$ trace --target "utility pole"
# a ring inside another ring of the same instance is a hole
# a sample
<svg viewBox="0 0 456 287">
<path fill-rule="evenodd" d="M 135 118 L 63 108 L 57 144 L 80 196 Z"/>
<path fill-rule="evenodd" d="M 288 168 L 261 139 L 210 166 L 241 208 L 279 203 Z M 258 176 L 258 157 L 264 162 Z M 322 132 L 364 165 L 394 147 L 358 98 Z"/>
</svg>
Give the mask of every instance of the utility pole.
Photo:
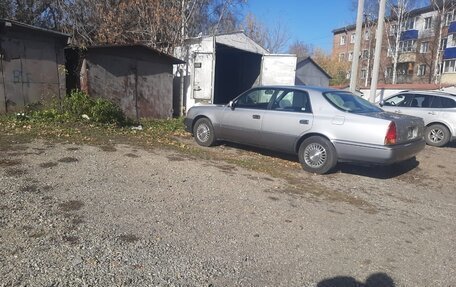
<svg viewBox="0 0 456 287">
<path fill-rule="evenodd" d="M 351 71 L 350 78 L 350 88 L 349 88 L 351 92 L 355 92 L 357 83 L 358 74 L 358 70 L 360 51 L 361 42 L 362 36 L 362 32 L 364 4 L 364 0 L 358 0 L 357 19 L 356 23 L 355 40 L 354 50 L 353 54 Z"/>
<path fill-rule="evenodd" d="M 369 98 L 371 102 L 375 102 L 376 92 L 378 80 L 380 64 L 381 49 L 382 47 L 383 31 L 386 0 L 380 0 L 379 14 L 378 17 L 376 35 L 376 43 L 374 55 L 374 62 L 372 75 L 372 79 L 370 93 L 370 98 Z"/>
</svg>

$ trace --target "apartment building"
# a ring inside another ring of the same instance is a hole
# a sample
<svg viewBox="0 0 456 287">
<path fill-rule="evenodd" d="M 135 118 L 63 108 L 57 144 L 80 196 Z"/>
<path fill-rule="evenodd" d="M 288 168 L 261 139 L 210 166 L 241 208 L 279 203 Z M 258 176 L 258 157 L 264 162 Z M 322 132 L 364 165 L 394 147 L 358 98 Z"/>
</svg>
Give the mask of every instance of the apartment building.
<svg viewBox="0 0 456 287">
<path fill-rule="evenodd" d="M 388 84 L 423 84 L 427 83 L 450 84 L 456 84 L 456 22 L 455 11 L 456 4 L 446 8 L 442 14 L 442 8 L 436 9 L 433 5 L 409 11 L 400 17 L 392 11 L 386 20 L 383 36 L 381 53 L 379 83 Z M 362 39 L 357 84 L 358 88 L 370 87 L 371 75 L 375 45 L 376 22 L 364 21 L 362 31 Z M 355 38 L 355 24 L 333 30 L 333 45 L 332 56 L 339 61 L 352 62 L 354 55 L 353 54 Z M 347 82 L 350 77 L 350 71 L 347 69 Z M 443 23 L 440 19 L 444 13 Z"/>
</svg>

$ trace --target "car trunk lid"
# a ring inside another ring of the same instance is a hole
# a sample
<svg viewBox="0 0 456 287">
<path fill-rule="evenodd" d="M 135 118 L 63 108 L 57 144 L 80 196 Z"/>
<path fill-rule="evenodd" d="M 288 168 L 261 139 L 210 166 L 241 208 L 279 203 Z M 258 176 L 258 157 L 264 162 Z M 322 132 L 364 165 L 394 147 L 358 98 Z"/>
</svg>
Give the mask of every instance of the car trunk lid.
<svg viewBox="0 0 456 287">
<path fill-rule="evenodd" d="M 424 134 L 424 123 L 423 119 L 417 117 L 406 115 L 398 114 L 387 112 L 381 113 L 374 113 L 370 114 L 370 116 L 394 122 L 395 127 L 396 131 L 396 144 L 401 144 L 411 142 L 422 139 Z"/>
</svg>

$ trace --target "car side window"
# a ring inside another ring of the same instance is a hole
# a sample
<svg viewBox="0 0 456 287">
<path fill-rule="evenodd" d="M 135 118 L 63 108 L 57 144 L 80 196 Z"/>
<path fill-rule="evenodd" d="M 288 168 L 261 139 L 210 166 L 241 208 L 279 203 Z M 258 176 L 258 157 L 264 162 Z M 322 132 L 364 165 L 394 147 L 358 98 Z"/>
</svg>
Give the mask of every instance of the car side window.
<svg viewBox="0 0 456 287">
<path fill-rule="evenodd" d="M 242 108 L 263 109 L 267 109 L 268 106 L 271 99 L 273 95 L 277 93 L 278 92 L 273 89 L 255 89 L 239 97 L 236 102 L 236 107 Z"/>
<path fill-rule="evenodd" d="M 414 97 L 414 95 L 410 94 L 401 94 L 394 96 L 386 100 L 385 99 L 384 105 L 387 106 L 393 106 L 406 107 L 410 107 L 411 105 L 411 103 Z"/>
<path fill-rule="evenodd" d="M 410 106 L 413 107 L 417 107 L 421 108 L 428 107 L 429 105 L 429 100 L 425 100 L 430 96 L 420 94 L 416 94 L 412 100 Z"/>
<path fill-rule="evenodd" d="M 456 103 L 455 100 L 449 98 L 443 97 L 435 96 L 431 104 L 431 107 L 434 108 L 452 108 L 456 107 Z"/>
<path fill-rule="evenodd" d="M 304 112 L 309 113 L 311 112 L 310 105 L 309 97 L 307 93 L 303 91 L 295 91 L 291 90 L 289 91 L 284 91 L 276 97 L 276 99 L 273 104 L 272 107 L 273 110 L 277 110 L 297 112 Z"/>
</svg>

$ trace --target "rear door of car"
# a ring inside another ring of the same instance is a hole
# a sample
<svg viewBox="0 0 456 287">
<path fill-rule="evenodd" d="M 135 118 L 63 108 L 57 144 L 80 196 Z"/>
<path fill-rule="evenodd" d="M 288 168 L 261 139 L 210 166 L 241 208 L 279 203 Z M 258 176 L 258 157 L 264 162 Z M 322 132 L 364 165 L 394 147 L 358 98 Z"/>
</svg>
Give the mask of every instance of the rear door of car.
<svg viewBox="0 0 456 287">
<path fill-rule="evenodd" d="M 432 101 L 428 110 L 428 115 L 429 122 L 438 122 L 443 123 L 449 127 L 452 134 L 454 137 L 456 130 L 456 102 L 455 98 L 445 97 L 437 95 L 433 97 Z"/>
<path fill-rule="evenodd" d="M 297 139 L 312 127 L 313 121 L 313 115 L 311 109 L 311 105 L 308 93 L 304 91 L 291 89 L 283 91 L 275 97 L 269 110 L 265 111 L 263 119 L 261 139 L 262 145 L 276 150 L 280 150 L 286 152 L 294 152 L 294 147 Z"/>
<path fill-rule="evenodd" d="M 233 103 L 233 108 L 227 108 L 224 110 L 220 128 L 220 137 L 226 140 L 251 145 L 260 145 L 260 135 L 264 112 L 266 111 L 273 96 L 277 91 L 276 89 L 268 88 L 256 88 L 248 91 L 236 99 Z"/>
</svg>

